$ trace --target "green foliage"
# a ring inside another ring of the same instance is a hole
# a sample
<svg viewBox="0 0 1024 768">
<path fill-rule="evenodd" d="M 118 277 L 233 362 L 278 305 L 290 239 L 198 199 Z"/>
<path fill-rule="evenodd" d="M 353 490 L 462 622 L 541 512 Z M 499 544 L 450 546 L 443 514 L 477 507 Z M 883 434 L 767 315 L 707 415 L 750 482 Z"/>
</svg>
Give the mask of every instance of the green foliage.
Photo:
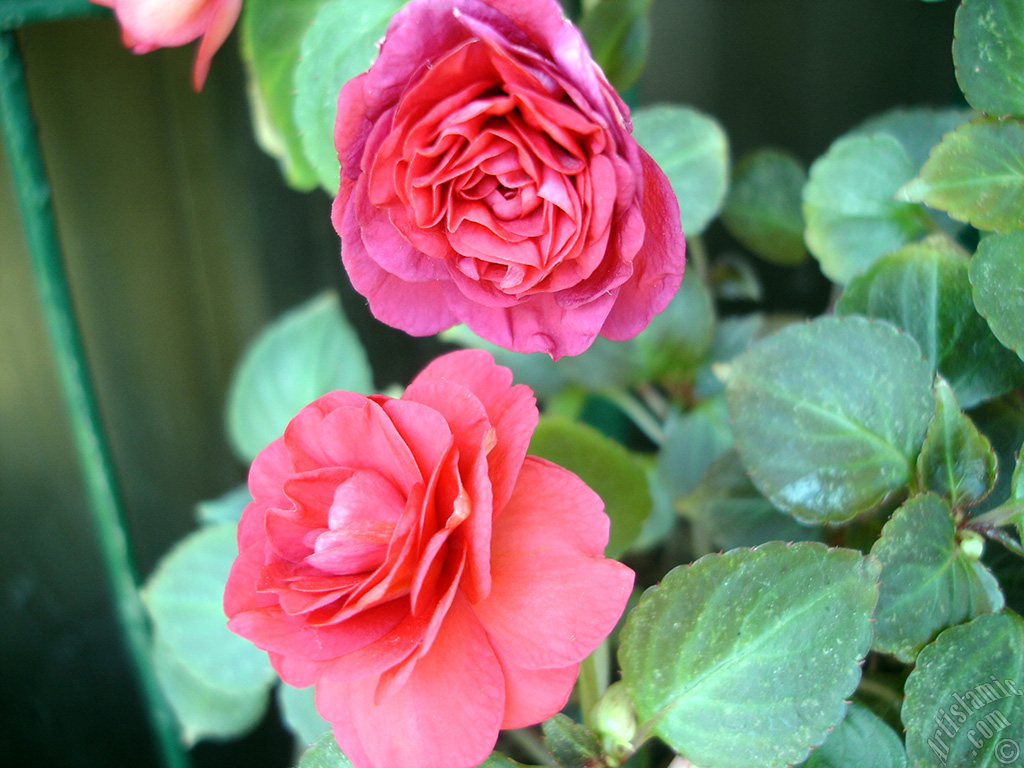
<svg viewBox="0 0 1024 768">
<path fill-rule="evenodd" d="M 324 293 L 281 316 L 262 332 L 247 350 L 232 379 L 227 401 L 227 432 L 232 446 L 239 457 L 249 462 L 268 444 L 282 434 L 289 420 L 303 407 L 317 398 L 333 390 L 370 391 L 373 385 L 368 362 L 358 338 L 345 319 L 335 293 Z"/>
<path fill-rule="evenodd" d="M 958 246 L 943 236 L 935 236 L 880 258 L 868 270 L 851 281 L 836 306 L 836 312 L 843 315 L 859 314 L 889 321 L 909 334 L 917 341 L 932 369 L 947 379 L 963 406 L 968 408 L 1019 386 L 1024 380 L 1024 366 L 998 342 L 974 308 L 968 274 L 969 259 Z"/>
<path fill-rule="evenodd" d="M 866 765 L 875 768 L 906 768 L 907 762 L 905 750 L 899 736 L 883 721 L 862 704 L 854 700 L 849 706 L 845 717 L 822 745 L 813 751 L 801 768 L 861 768 Z"/>
<path fill-rule="evenodd" d="M 675 105 L 644 106 L 632 113 L 634 137 L 659 165 L 668 178 L 679 203 L 683 232 L 688 237 L 698 236 L 717 215 L 725 202 L 729 173 L 729 151 L 727 135 L 717 121 L 693 108 Z"/>
<path fill-rule="evenodd" d="M 955 510 L 976 505 L 990 493 L 995 483 L 998 464 L 998 459 L 989 441 L 960 409 L 952 390 L 944 380 L 938 379 L 935 388 L 937 404 L 936 412 L 927 432 L 917 464 L 918 476 L 921 487 L 948 499 Z"/>
<path fill-rule="evenodd" d="M 1011 115 L 1024 116 L 1024 9 L 1018 0 L 964 0 L 957 13 L 954 32 L 953 54 L 958 82 L 969 103 L 978 110 L 995 115 Z"/>
<path fill-rule="evenodd" d="M 1024 650 L 1024 620 L 1007 610 L 1003 613 L 983 615 L 966 624 L 955 626 L 940 634 L 933 643 L 922 650 L 906 684 L 902 717 L 906 730 L 906 746 L 910 764 L 924 768 L 999 768 L 1020 763 L 1020 749 L 1024 742 Z"/>
<path fill-rule="evenodd" d="M 237 523 L 245 506 L 252 500 L 247 484 L 242 484 L 216 498 L 203 501 L 196 504 L 195 514 L 197 522 L 201 525 L 224 523 Z"/>
<path fill-rule="evenodd" d="M 584 35 L 595 61 L 599 64 L 609 80 L 621 93 L 636 82 L 642 72 L 647 59 L 650 33 L 649 14 L 652 0 L 599 0 L 588 5 L 580 22 L 580 28 Z"/>
<path fill-rule="evenodd" d="M 938 631 L 986 612 L 1001 610 L 1004 599 L 995 578 L 982 564 L 961 549 L 952 512 L 948 503 L 931 494 L 914 497 L 896 511 L 871 551 L 882 565 L 878 604 L 875 614 L 873 648 L 884 653 L 892 653 L 905 662 L 912 662 L 920 649 L 933 638 Z"/>
<path fill-rule="evenodd" d="M 800 162 L 788 154 L 771 149 L 761 149 L 742 158 L 735 168 L 729 195 L 722 213 L 722 222 L 734 237 L 753 252 L 771 262 L 787 266 L 799 264 L 808 254 L 804 243 L 804 223 L 801 199 L 807 175 Z"/>
<path fill-rule="evenodd" d="M 339 748 L 331 732 L 327 732 L 317 739 L 315 743 L 303 752 L 296 768 L 352 768 L 352 764 Z"/>
<path fill-rule="evenodd" d="M 161 689 L 179 722 L 183 742 L 190 746 L 203 739 L 227 739 L 241 736 L 257 725 L 264 715 L 269 701 L 266 684 L 257 680 L 251 687 L 223 688 L 212 685 L 203 677 L 190 669 L 167 642 L 158 635 L 154 637 L 153 657 L 155 670 Z"/>
<path fill-rule="evenodd" d="M 860 678 L 859 666 L 871 640 L 870 617 L 877 598 L 878 565 L 849 550 L 829 549 L 819 544 L 786 545 L 776 542 L 751 550 L 739 549 L 720 555 L 708 555 L 690 566 L 673 569 L 657 587 L 650 588 L 630 615 L 621 637 L 620 663 L 640 721 L 692 762 L 723 768 L 776 767 L 801 761 L 842 718 L 848 697 Z"/>
<path fill-rule="evenodd" d="M 899 190 L 899 200 L 923 202 L 979 229 L 1000 231 L 1024 227 L 1024 123 L 1013 120 L 981 118 L 965 124 L 943 138 L 933 151 L 918 176 Z"/>
<path fill-rule="evenodd" d="M 652 504 L 645 472 L 637 458 L 619 444 L 606 437 L 594 428 L 558 417 L 543 416 L 530 442 L 529 453 L 546 458 L 575 473 L 600 495 L 611 520 L 611 528 L 607 552 L 610 557 L 620 556 L 636 538 Z"/>
<path fill-rule="evenodd" d="M 879 256 L 893 251 L 926 235 L 935 226 L 920 206 L 894 199 L 896 192 L 912 180 L 917 169 L 899 141 L 886 133 L 876 133 L 869 135 L 852 135 L 838 139 L 826 153 L 812 164 L 803 194 L 803 210 L 806 223 L 805 240 L 812 255 L 819 261 L 822 270 L 833 282 L 845 283 L 870 266 Z"/>
<path fill-rule="evenodd" d="M 312 189 L 317 183 L 315 171 L 306 158 L 292 114 L 295 88 L 293 76 L 298 62 L 299 46 L 316 13 L 327 0 L 246 0 L 240 24 L 240 36 L 243 55 L 249 70 L 251 102 L 255 132 L 264 150 L 279 160 L 286 180 L 294 187 L 304 190 Z"/>
<path fill-rule="evenodd" d="M 281 682 L 276 691 L 276 699 L 284 723 L 293 734 L 298 744 L 304 747 L 313 745 L 325 731 L 330 730 L 330 724 L 321 717 L 315 706 L 314 687 L 297 688 Z"/>
<path fill-rule="evenodd" d="M 733 361 L 728 372 L 727 399 L 737 447 L 755 485 L 779 508 L 808 523 L 841 522 L 873 508 L 912 480 L 914 462 L 935 408 L 931 390 L 932 372 L 913 339 L 885 323 L 854 317 L 841 319 L 824 317 L 804 325 L 793 325 L 757 343 Z"/>
<path fill-rule="evenodd" d="M 142 595 L 154 627 L 154 662 L 160 684 L 180 721 L 186 744 L 206 737 L 226 738 L 240 735 L 256 724 L 266 709 L 269 690 L 276 678 L 265 653 L 228 630 L 222 606 L 224 584 L 237 551 L 234 523 L 210 524 L 184 538 L 163 559 L 144 587 Z"/>
<path fill-rule="evenodd" d="M 334 129 L 339 90 L 349 80 L 367 70 L 377 56 L 376 43 L 383 37 L 391 16 L 404 4 L 405 0 L 375 0 L 371 2 L 353 2 L 349 0 L 327 0 L 318 11 L 315 21 L 303 37 L 294 79 L 295 92 L 293 114 L 306 157 L 314 169 L 319 184 L 332 195 L 336 193 L 339 185 L 339 163 L 334 144 Z"/>
<path fill-rule="evenodd" d="M 556 714 L 543 723 L 543 730 L 546 746 L 562 768 L 589 768 L 602 753 L 600 742 L 589 729 L 562 714 Z"/>
<path fill-rule="evenodd" d="M 1017 231 L 1004 234 L 993 234 L 983 238 L 971 263 L 969 273 L 973 291 L 973 298 L 978 310 L 985 318 L 998 340 L 1024 359 L 1024 232 Z"/>
</svg>

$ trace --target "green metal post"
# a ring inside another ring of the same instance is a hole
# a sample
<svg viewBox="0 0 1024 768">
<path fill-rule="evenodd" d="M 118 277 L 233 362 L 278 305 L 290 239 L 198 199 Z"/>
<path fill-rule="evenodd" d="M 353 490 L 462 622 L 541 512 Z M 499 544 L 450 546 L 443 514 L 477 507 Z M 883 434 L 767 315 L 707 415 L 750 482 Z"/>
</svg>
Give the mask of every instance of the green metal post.
<svg viewBox="0 0 1024 768">
<path fill-rule="evenodd" d="M 116 484 L 112 461 L 99 415 L 66 276 L 49 187 L 27 91 L 23 63 L 13 30 L 0 31 L 0 118 L 26 238 L 76 446 L 88 492 L 90 508 L 118 618 L 163 762 L 167 768 L 186 768 L 191 761 L 179 738 L 176 720 L 159 687 L 152 662 L 150 633 L 123 522 L 123 507 Z"/>
</svg>

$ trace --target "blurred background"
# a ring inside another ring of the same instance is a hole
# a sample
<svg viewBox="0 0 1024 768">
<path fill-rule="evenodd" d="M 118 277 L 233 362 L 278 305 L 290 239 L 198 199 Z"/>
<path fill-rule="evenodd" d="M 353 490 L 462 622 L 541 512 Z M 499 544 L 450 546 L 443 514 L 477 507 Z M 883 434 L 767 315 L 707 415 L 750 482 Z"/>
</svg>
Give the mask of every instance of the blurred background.
<svg viewBox="0 0 1024 768">
<path fill-rule="evenodd" d="M 54 196 L 72 290 L 127 509 L 132 549 L 143 577 L 169 547 L 194 526 L 194 503 L 218 495 L 243 480 L 247 470 L 232 457 L 224 436 L 222 412 L 227 381 L 245 345 L 270 318 L 328 286 L 335 286 L 367 347 L 379 386 L 405 382 L 438 348 L 376 324 L 344 278 L 325 193 L 298 194 L 285 186 L 274 160 L 261 153 L 253 138 L 235 34 L 216 57 L 205 90 L 197 96 L 188 86 L 193 46 L 134 57 L 123 48 L 113 18 L 99 17 L 26 26 L 19 34 Z M 22 234 L 5 156 L 0 151 L 0 763 L 46 766 L 150 766 L 158 763 L 114 617 Z M 955 3 L 905 0 L 654 0 L 650 63 L 630 97 L 635 104 L 669 101 L 693 106 L 720 120 L 730 138 L 733 159 L 762 145 L 781 147 L 808 164 L 842 133 L 867 117 L 897 105 L 959 105 L 950 51 Z M 290 766 L 290 744 L 271 713 L 257 732 L 238 744 L 202 744 L 193 751 L 196 765 Z M 766 297 L 804 291 L 811 312 L 824 308 L 826 284 L 810 259 L 802 267 L 769 272 Z M 716 225 L 706 236 L 712 255 L 727 237 Z"/>
</svg>

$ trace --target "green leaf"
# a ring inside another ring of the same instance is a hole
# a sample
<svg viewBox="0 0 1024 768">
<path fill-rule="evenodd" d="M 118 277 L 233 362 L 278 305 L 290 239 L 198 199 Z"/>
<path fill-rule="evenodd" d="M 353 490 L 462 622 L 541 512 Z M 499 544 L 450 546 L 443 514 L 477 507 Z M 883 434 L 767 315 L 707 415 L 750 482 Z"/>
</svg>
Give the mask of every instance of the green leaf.
<svg viewBox="0 0 1024 768">
<path fill-rule="evenodd" d="M 971 110 L 954 108 L 938 109 L 927 107 L 901 108 L 893 109 L 868 119 L 846 135 L 857 135 L 868 136 L 879 133 L 884 133 L 893 137 L 900 143 L 914 167 L 919 169 L 926 161 L 932 149 L 944 135 L 954 130 L 968 120 L 973 114 Z"/>
<path fill-rule="evenodd" d="M 177 658 L 176 653 L 157 635 L 154 639 L 153 664 L 160 686 L 182 728 L 182 739 L 188 747 L 204 739 L 231 739 L 244 735 L 258 724 L 266 711 L 269 699 L 267 682 L 258 682 L 250 688 L 223 689 L 214 687 L 195 674 Z"/>
<path fill-rule="evenodd" d="M 338 746 L 331 731 L 320 736 L 316 742 L 303 753 L 296 768 L 353 768 L 351 763 Z"/>
<path fill-rule="evenodd" d="M 736 452 L 730 450 L 711 463 L 703 477 L 693 490 L 675 503 L 679 513 L 692 521 L 695 544 L 701 552 L 730 549 L 760 545 L 769 541 L 816 541 L 821 539 L 821 529 L 801 524 L 780 511 L 753 486 Z"/>
<path fill-rule="evenodd" d="M 316 176 L 303 151 L 298 129 L 291 116 L 294 94 L 293 75 L 299 56 L 299 46 L 318 9 L 327 0 L 246 0 L 240 23 L 240 38 L 243 57 L 248 67 L 250 103 L 256 135 L 263 149 L 280 161 L 285 179 L 294 187 L 301 190 L 311 190 L 317 183 Z"/>
<path fill-rule="evenodd" d="M 247 484 L 243 483 L 227 492 L 216 498 L 202 501 L 196 504 L 195 513 L 197 522 L 201 525 L 224 523 L 237 523 L 245 507 L 252 499 Z"/>
<path fill-rule="evenodd" d="M 851 281 L 836 306 L 837 314 L 859 314 L 889 321 L 915 338 L 932 368 L 948 380 L 960 402 L 967 408 L 1015 388 L 1024 382 L 1024 366 L 998 342 L 974 307 L 968 275 L 969 260 L 957 245 L 942 236 L 935 236 L 880 258 L 868 270 Z"/>
<path fill-rule="evenodd" d="M 546 746 L 562 768 L 590 768 L 603 752 L 597 736 L 583 725 L 577 723 L 565 715 L 558 713 L 543 723 L 542 727 Z"/>
<path fill-rule="evenodd" d="M 268 444 L 282 434 L 287 424 L 301 408 L 330 391 L 341 390 L 368 392 L 373 388 L 371 373 L 365 353 L 355 333 L 345 320 L 336 294 L 329 292 L 321 294 L 282 315 L 260 334 L 247 350 L 234 374 L 227 397 L 227 431 L 232 446 L 241 460 L 250 461 Z"/>
<path fill-rule="evenodd" d="M 649 12 L 652 0 L 599 0 L 587 8 L 580 22 L 580 27 L 593 57 L 601 67 L 610 82 L 621 93 L 633 85 L 640 76 L 646 63 L 650 36 Z"/>
<path fill-rule="evenodd" d="M 1024 623 L 1019 616 L 1008 611 L 1000 614 L 985 614 L 966 624 L 953 627 L 940 634 L 933 643 L 922 650 L 906 683 L 902 719 L 907 731 L 906 744 L 909 763 L 917 768 L 1001 768 L 1020 765 L 1021 749 L 1024 744 Z"/>
<path fill-rule="evenodd" d="M 1024 124 L 1017 121 L 986 118 L 970 121 L 946 136 L 934 149 L 918 176 L 899 190 L 898 198 L 905 201 L 922 202 L 933 208 L 945 211 L 954 218 L 984 230 L 1018 229 L 1024 227 Z"/>
<path fill-rule="evenodd" d="M 988 611 L 1001 610 L 1003 598 L 996 580 L 984 566 L 960 550 L 951 509 L 947 503 L 932 494 L 914 496 L 897 510 L 885 526 L 871 552 L 882 564 L 881 581 L 875 619 L 873 647 L 880 652 L 893 654 L 902 661 L 912 663 L 919 650 L 933 638 L 938 631 Z"/>
<path fill-rule="evenodd" d="M 277 688 L 276 697 L 282 719 L 299 744 L 304 747 L 311 745 L 326 731 L 330 730 L 331 725 L 321 717 L 315 706 L 313 685 L 306 688 L 297 688 L 282 682 Z"/>
<path fill-rule="evenodd" d="M 610 539 L 606 550 L 607 557 L 619 557 L 636 538 L 644 521 L 650 512 L 652 503 L 644 467 L 635 456 L 622 446 L 588 425 L 575 423 L 559 417 L 543 416 L 530 442 L 529 453 L 545 458 L 575 473 L 602 498 L 611 521 Z"/>
<path fill-rule="evenodd" d="M 503 754 L 498 752 L 494 752 L 477 768 L 531 768 L 509 758 Z"/>
<path fill-rule="evenodd" d="M 664 440 L 660 446 L 656 459 L 657 474 L 666 487 L 677 497 L 687 494 L 696 486 L 712 463 L 733 445 L 724 396 L 717 396 L 699 403 L 693 410 L 685 413 L 673 411 L 666 421 L 664 429 Z"/>
<path fill-rule="evenodd" d="M 1011 488 L 1011 480 L 1017 461 L 1017 455 L 1024 440 L 1024 403 L 1019 392 L 1014 392 L 989 402 L 973 410 L 970 415 L 977 427 L 990 441 L 997 454 L 999 468 L 995 487 L 988 497 L 971 512 L 975 515 L 997 507 L 1012 497 Z"/>
<path fill-rule="evenodd" d="M 1024 8 L 1018 0 L 966 0 L 957 11 L 954 30 L 953 54 L 957 80 L 969 103 L 977 109 L 993 115 L 1011 115 L 1024 116 Z"/>
<path fill-rule="evenodd" d="M 872 508 L 910 481 L 915 460 L 934 410 L 931 370 L 913 339 L 886 323 L 852 317 L 819 319 L 804 325 L 791 325 L 771 337 L 760 340 L 731 363 L 726 394 L 737 447 L 755 485 L 781 510 L 807 523 L 842 522 Z"/>
<path fill-rule="evenodd" d="M 807 176 L 804 167 L 791 155 L 771 149 L 762 149 L 745 156 L 736 166 L 729 195 L 722 213 L 722 222 L 733 236 L 753 252 L 771 262 L 786 266 L 796 265 L 803 261 L 807 253 L 804 241 L 804 222 L 802 210 L 802 192 Z"/>
<path fill-rule="evenodd" d="M 679 202 L 683 232 L 688 237 L 698 236 L 717 215 L 725 201 L 729 172 L 729 152 L 727 136 L 718 121 L 692 108 L 675 105 L 664 104 L 644 107 L 633 112 L 632 117 L 635 138 L 659 165 L 668 178 Z"/>
<path fill-rule="evenodd" d="M 231 691 L 250 690 L 262 684 L 268 687 L 276 678 L 265 653 L 229 630 L 222 606 L 224 588 L 232 563 L 237 555 L 236 526 L 231 523 L 203 527 L 183 539 L 162 559 L 141 592 L 156 630 L 167 647 L 190 672 L 211 687 Z"/>
<path fill-rule="evenodd" d="M 693 386 L 694 396 L 699 400 L 708 399 L 725 391 L 725 384 L 714 371 L 717 364 L 729 361 L 749 347 L 753 340 L 765 332 L 765 318 L 756 312 L 745 316 L 732 316 L 723 318 L 715 324 L 711 345 L 704 363 L 697 372 Z"/>
<path fill-rule="evenodd" d="M 353 2 L 349 0 L 328 0 L 320 9 L 313 24 L 302 40 L 299 60 L 294 73 L 293 86 L 295 93 L 293 113 L 306 156 L 312 165 L 321 186 L 332 195 L 338 191 L 340 169 L 334 142 L 334 131 L 339 91 L 346 82 L 366 71 L 377 57 L 376 43 L 383 37 L 390 19 L 404 4 L 405 0 L 375 0 L 371 2 Z"/>
<path fill-rule="evenodd" d="M 1024 358 L 1024 232 L 1016 232 L 989 235 L 982 239 L 970 265 L 969 274 L 973 292 L 973 298 L 978 311 L 986 320 L 995 336 L 1003 345 L 1016 352 L 1019 357 Z"/>
<path fill-rule="evenodd" d="M 869 136 L 855 135 L 838 139 L 826 153 L 812 164 L 803 194 L 803 210 L 806 223 L 805 240 L 810 251 L 819 262 L 824 273 L 834 282 L 845 283 L 867 268 L 878 258 L 922 237 L 934 226 L 920 206 L 894 200 L 895 193 L 915 176 L 916 169 L 902 145 L 892 136 L 880 133 Z"/>
<path fill-rule="evenodd" d="M 750 550 L 743 549 L 703 557 L 691 566 L 674 568 L 658 586 L 647 590 L 629 617 L 621 635 L 620 662 L 640 720 L 677 751 L 696 764 L 727 768 L 775 768 L 801 761 L 844 716 L 845 702 L 861 678 L 859 665 L 870 644 L 870 618 L 877 596 L 878 565 L 851 550 L 828 550 L 824 545 L 772 543 Z"/>
<path fill-rule="evenodd" d="M 926 435 L 917 464 L 919 478 L 923 487 L 949 500 L 956 509 L 974 506 L 987 496 L 994 487 L 998 465 L 998 458 L 989 441 L 960 409 L 952 390 L 944 380 L 940 379 L 935 384 L 937 406 L 935 415 Z"/>
<path fill-rule="evenodd" d="M 814 750 L 802 768 L 863 768 L 867 766 L 874 768 L 906 768 L 907 762 L 904 746 L 896 732 L 859 702 L 853 701 L 849 706 L 845 717 L 821 747 Z"/>
</svg>

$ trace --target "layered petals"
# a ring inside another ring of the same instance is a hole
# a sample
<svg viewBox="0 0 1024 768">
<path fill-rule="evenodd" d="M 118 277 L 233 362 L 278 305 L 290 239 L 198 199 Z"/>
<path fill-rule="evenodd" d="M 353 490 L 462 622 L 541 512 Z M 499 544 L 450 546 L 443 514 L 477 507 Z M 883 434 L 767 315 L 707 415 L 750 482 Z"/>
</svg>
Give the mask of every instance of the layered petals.
<svg viewBox="0 0 1024 768">
<path fill-rule="evenodd" d="M 339 96 L 335 140 L 342 172 L 332 218 L 342 241 L 342 258 L 355 287 L 365 296 L 378 319 L 415 335 L 426 335 L 461 322 L 490 341 L 520 352 L 544 351 L 554 357 L 582 352 L 600 335 L 635 336 L 667 303 L 681 281 L 685 248 L 674 197 L 662 174 L 631 138 L 628 111 L 591 58 L 580 33 L 563 16 L 555 0 L 412 0 L 394 16 L 371 70 L 344 85 Z"/>
<path fill-rule="evenodd" d="M 609 525 L 600 500 L 575 474 L 525 453 L 538 418 L 533 394 L 483 351 L 462 351 L 443 356 L 426 367 L 399 399 L 335 391 L 306 406 L 254 461 L 248 483 L 253 498 L 238 524 L 239 553 L 228 578 L 224 601 L 229 628 L 266 650 L 281 678 L 295 686 L 316 685 L 316 703 L 355 768 L 473 768 L 487 757 L 501 729 L 543 721 L 566 704 L 581 660 L 611 631 L 623 609 L 632 584 L 632 571 L 603 556 Z"/>
</svg>

